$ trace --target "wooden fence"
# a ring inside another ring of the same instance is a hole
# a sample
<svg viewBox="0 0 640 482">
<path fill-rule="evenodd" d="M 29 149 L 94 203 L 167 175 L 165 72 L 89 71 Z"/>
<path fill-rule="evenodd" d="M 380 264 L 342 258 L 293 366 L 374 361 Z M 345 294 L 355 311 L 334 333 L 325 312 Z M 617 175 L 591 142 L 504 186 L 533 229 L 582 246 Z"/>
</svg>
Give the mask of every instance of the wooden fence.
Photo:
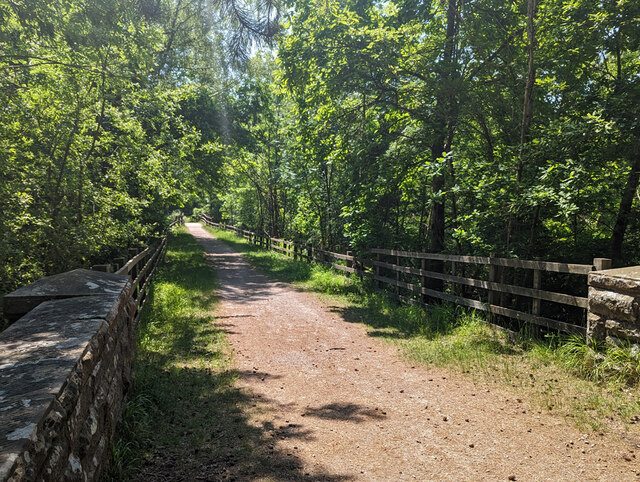
<svg viewBox="0 0 640 482">
<path fill-rule="evenodd" d="M 386 289 L 391 295 L 404 302 L 426 305 L 434 300 L 441 300 L 487 312 L 492 316 L 501 316 L 563 332 L 586 334 L 586 313 L 588 308 L 587 289 L 587 274 L 592 271 L 611 268 L 611 259 L 596 257 L 591 265 L 515 259 L 486 256 L 467 256 L 382 249 L 371 249 L 367 256 L 356 257 L 350 252 L 343 254 L 314 248 L 310 245 L 262 235 L 232 226 L 214 222 L 204 214 L 201 219 L 203 223 L 216 228 L 231 231 L 257 245 L 279 251 L 296 259 L 320 262 L 341 271 L 373 279 L 379 288 Z M 561 288 L 574 293 L 560 292 Z"/>
<path fill-rule="evenodd" d="M 111 272 L 112 270 L 118 274 L 129 275 L 132 280 L 132 286 L 129 292 L 129 299 L 132 298 L 136 301 L 136 310 L 135 321 L 137 322 L 146 299 L 147 290 L 150 282 L 159 264 L 164 257 L 167 247 L 168 232 L 174 225 L 180 225 L 184 223 L 183 215 L 179 214 L 176 218 L 167 228 L 159 241 L 153 245 L 143 249 L 137 248 L 129 248 L 128 253 L 130 259 L 128 261 L 123 258 L 115 258 L 111 264 L 95 265 L 91 268 L 94 270 Z"/>
</svg>

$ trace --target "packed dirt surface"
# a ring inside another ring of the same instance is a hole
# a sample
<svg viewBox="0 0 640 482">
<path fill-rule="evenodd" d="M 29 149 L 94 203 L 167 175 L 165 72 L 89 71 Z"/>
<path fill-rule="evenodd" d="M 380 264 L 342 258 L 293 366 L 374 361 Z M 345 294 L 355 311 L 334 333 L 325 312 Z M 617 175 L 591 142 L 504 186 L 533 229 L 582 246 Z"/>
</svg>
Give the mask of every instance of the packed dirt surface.
<svg viewBox="0 0 640 482">
<path fill-rule="evenodd" d="M 232 460 L 229 464 L 213 463 L 198 475 L 198 479 L 273 480 L 364 480 L 369 481 L 434 480 L 640 480 L 639 446 L 615 436 L 581 433 L 561 419 L 533 410 L 517 394 L 475 386 L 472 381 L 437 369 L 412 365 L 399 357 L 395 346 L 368 336 L 367 327 L 344 320 L 337 309 L 286 284 L 275 282 L 252 268 L 241 255 L 214 238 L 198 224 L 187 224 L 187 228 L 205 248 L 220 281 L 218 324 L 228 333 L 240 377 L 236 385 L 253 401 L 243 415 L 251 426 L 260 431 L 262 443 L 252 449 L 261 467 Z"/>
</svg>

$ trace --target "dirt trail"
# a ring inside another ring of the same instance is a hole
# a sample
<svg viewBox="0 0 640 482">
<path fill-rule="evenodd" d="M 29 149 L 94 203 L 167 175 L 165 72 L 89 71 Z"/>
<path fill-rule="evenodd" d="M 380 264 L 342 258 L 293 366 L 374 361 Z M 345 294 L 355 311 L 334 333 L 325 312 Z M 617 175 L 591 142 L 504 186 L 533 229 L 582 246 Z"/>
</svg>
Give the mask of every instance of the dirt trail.
<svg viewBox="0 0 640 482">
<path fill-rule="evenodd" d="M 199 224 L 186 224 L 190 232 L 204 246 L 219 276 L 221 301 L 217 321 L 228 334 L 236 356 L 236 367 L 241 375 L 237 385 L 254 401 L 246 416 L 249 423 L 264 435 L 264 444 L 255 448 L 256 458 L 287 457 L 289 469 L 283 470 L 280 461 L 274 461 L 277 471 L 246 472 L 239 464 L 223 473 L 237 480 L 363 480 L 371 481 L 430 480 L 640 480 L 640 464 L 635 460 L 634 445 L 610 437 L 593 434 L 587 437 L 554 416 L 533 412 L 512 394 L 479 388 L 470 381 L 434 369 L 411 365 L 397 356 L 396 348 L 368 336 L 365 326 L 345 321 L 335 309 L 283 283 L 273 281 L 251 268 L 242 256 L 204 231 Z M 220 471 L 212 480 L 223 478 Z"/>
</svg>

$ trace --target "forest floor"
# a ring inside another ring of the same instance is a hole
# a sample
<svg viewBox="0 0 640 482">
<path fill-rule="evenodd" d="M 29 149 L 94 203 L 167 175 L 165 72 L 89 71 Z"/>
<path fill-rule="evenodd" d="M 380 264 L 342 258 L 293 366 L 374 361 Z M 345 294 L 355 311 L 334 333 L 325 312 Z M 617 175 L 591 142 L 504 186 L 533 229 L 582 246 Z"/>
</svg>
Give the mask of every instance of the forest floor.
<svg viewBox="0 0 640 482">
<path fill-rule="evenodd" d="M 242 395 L 243 405 L 221 425 L 220 419 L 213 424 L 220 428 L 215 437 L 224 441 L 226 452 L 215 451 L 208 458 L 206 444 L 199 449 L 195 460 L 166 460 L 161 456 L 147 461 L 140 474 L 144 480 L 450 480 L 640 480 L 640 467 L 635 455 L 640 452 L 640 441 L 610 433 L 583 433 L 562 418 L 537 409 L 506 387 L 486 386 L 463 375 L 441 369 L 413 364 L 398 354 L 398 347 L 373 337 L 366 327 L 344 315 L 343 307 L 271 279 L 251 267 L 241 253 L 215 239 L 198 224 L 187 224 L 187 229 L 204 248 L 217 274 L 219 303 L 214 324 L 227 334 L 237 375 L 234 388 Z"/>
</svg>

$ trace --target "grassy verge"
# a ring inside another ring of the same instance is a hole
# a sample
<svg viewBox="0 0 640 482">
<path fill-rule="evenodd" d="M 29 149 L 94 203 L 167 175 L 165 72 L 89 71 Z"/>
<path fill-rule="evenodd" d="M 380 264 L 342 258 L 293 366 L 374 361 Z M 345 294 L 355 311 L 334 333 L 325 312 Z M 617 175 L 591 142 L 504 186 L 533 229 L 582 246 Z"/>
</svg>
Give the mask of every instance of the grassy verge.
<svg viewBox="0 0 640 482">
<path fill-rule="evenodd" d="M 367 324 L 371 335 L 399 345 L 407 357 L 415 362 L 456 370 L 473 378 L 479 384 L 509 387 L 528 400 L 534 409 L 549 411 L 571 419 L 580 429 L 593 431 L 624 430 L 640 432 L 640 402 L 638 395 L 640 376 L 640 358 L 631 354 L 628 349 L 611 346 L 599 351 L 578 338 L 549 337 L 541 341 L 524 336 L 513 337 L 484 323 L 481 315 L 475 312 L 444 305 L 426 311 L 420 307 L 399 305 L 383 294 L 374 292 L 368 282 L 346 276 L 326 267 L 301 261 L 296 262 L 278 253 L 265 251 L 228 232 L 206 228 L 219 239 L 226 242 L 245 254 L 254 266 L 276 279 L 294 284 L 302 289 L 328 296 L 346 321 Z"/>
<path fill-rule="evenodd" d="M 177 470 L 188 460 L 195 461 L 197 453 L 205 447 L 210 451 L 223 450 L 212 435 L 221 415 L 231 411 L 238 411 L 241 401 L 233 386 L 236 375 L 230 370 L 231 352 L 223 332 L 214 326 L 211 311 L 216 302 L 214 294 L 216 280 L 213 272 L 206 263 L 202 249 L 182 227 L 170 237 L 166 258 L 155 278 L 139 325 L 137 361 L 135 367 L 136 384 L 134 393 L 127 404 L 121 440 L 114 446 L 114 456 L 109 479 L 114 480 L 126 480 L 130 478 L 145 478 L 139 474 L 148 465 L 161 474 L 163 470 Z"/>
</svg>

